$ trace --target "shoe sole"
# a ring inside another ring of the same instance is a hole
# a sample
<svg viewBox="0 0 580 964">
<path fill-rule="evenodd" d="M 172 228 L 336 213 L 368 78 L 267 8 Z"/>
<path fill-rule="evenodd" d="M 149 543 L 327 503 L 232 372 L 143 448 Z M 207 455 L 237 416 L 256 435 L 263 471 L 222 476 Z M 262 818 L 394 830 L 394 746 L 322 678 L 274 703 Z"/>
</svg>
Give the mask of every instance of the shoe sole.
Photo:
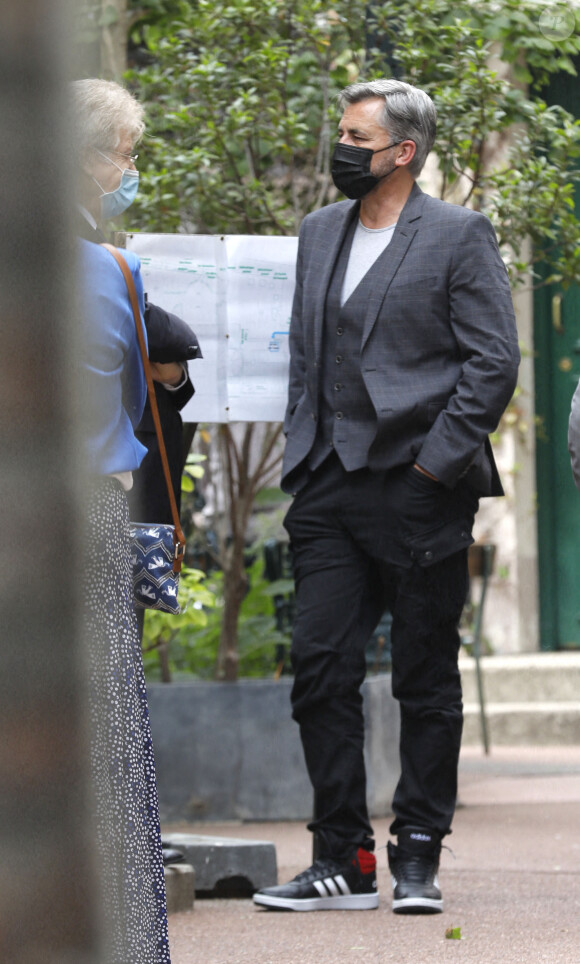
<svg viewBox="0 0 580 964">
<path fill-rule="evenodd" d="M 326 897 L 303 899 L 296 899 L 279 897 L 260 894 L 255 894 L 253 900 L 255 904 L 273 909 L 300 911 L 304 912 L 322 910 L 367 910 L 376 909 L 379 904 L 378 894 L 358 895 L 348 895 L 333 897 Z"/>
<path fill-rule="evenodd" d="M 424 898 L 404 898 L 397 900 L 393 900 L 392 908 L 395 913 L 402 914 L 430 914 L 441 913 L 443 910 L 443 901 L 434 899 Z"/>
</svg>

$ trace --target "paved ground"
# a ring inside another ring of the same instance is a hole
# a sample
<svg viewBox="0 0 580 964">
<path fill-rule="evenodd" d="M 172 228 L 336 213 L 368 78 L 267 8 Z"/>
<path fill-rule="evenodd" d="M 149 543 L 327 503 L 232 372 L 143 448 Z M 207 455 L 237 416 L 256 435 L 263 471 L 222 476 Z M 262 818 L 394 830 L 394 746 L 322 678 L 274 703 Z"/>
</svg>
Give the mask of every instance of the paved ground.
<svg viewBox="0 0 580 964">
<path fill-rule="evenodd" d="M 170 936 L 173 964 L 384 964 L 440 964 L 454 961 L 463 964 L 580 964 L 580 747 L 496 748 L 486 759 L 477 748 L 463 752 L 460 773 L 460 803 L 449 843 L 455 856 L 444 850 L 440 875 L 445 907 L 443 914 L 427 917 L 403 917 L 391 913 L 385 849 L 378 851 L 380 909 L 364 912 L 279 913 L 256 908 L 249 900 L 197 900 L 193 911 L 170 916 Z M 287 823 L 197 825 L 195 831 L 275 842 L 280 882 L 289 879 L 311 863 L 310 836 L 301 824 Z M 378 846 L 387 840 L 389 819 L 374 820 Z M 446 939 L 445 931 L 453 926 L 461 928 L 461 940 Z"/>
</svg>

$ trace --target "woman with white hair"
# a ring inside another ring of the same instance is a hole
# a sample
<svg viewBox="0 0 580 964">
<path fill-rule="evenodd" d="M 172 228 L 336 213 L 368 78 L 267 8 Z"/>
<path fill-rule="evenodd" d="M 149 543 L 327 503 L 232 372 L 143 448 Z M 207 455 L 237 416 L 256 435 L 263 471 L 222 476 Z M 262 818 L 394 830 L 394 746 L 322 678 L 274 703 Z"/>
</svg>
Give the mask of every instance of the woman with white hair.
<svg viewBox="0 0 580 964">
<path fill-rule="evenodd" d="M 89 666 L 90 739 L 96 838 L 102 884 L 107 964 L 170 964 L 168 940 L 164 874 L 155 773 L 141 649 L 133 603 L 127 492 L 146 451 L 134 434 L 145 404 L 146 388 L 127 286 L 117 263 L 106 249 L 93 242 L 101 239 L 97 221 L 122 212 L 134 198 L 138 182 L 134 150 L 144 128 L 142 108 L 128 92 L 110 81 L 84 80 L 72 84 L 75 149 L 78 160 L 80 259 L 84 312 L 83 388 L 87 391 L 86 459 L 89 476 L 87 499 L 83 602 Z M 138 259 L 129 252 L 122 252 L 131 269 L 143 314 L 144 300 Z M 183 376 L 182 366 L 159 366 L 156 376 L 162 380 Z"/>
<path fill-rule="evenodd" d="M 138 189 L 139 177 L 135 164 L 138 157 L 134 149 L 144 132 L 143 107 L 129 92 L 114 82 L 100 79 L 88 79 L 73 82 L 73 146 L 78 161 L 79 196 L 81 211 L 95 230 L 99 221 L 121 214 L 134 200 Z"/>
</svg>

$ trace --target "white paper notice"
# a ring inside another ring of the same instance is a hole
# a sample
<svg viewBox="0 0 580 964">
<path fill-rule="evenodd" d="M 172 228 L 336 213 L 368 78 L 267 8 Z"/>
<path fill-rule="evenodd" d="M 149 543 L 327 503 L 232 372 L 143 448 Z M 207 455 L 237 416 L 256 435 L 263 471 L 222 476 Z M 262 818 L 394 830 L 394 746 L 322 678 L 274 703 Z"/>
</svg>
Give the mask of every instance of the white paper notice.
<svg viewBox="0 0 580 964">
<path fill-rule="evenodd" d="M 197 392 L 181 413 L 185 421 L 218 423 L 232 421 L 281 421 L 286 407 L 289 357 L 288 337 L 295 278 L 297 238 L 290 237 L 127 234 L 127 247 L 140 257 L 144 286 L 150 301 L 183 318 L 198 336 L 204 358 L 191 361 L 188 369 Z"/>
</svg>

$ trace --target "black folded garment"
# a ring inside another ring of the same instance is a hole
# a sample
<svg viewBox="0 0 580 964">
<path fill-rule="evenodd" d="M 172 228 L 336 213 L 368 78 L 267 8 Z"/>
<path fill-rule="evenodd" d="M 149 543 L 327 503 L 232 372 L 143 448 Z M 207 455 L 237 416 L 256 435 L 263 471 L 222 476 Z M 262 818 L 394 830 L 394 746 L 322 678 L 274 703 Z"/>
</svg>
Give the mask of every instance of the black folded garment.
<svg viewBox="0 0 580 964">
<path fill-rule="evenodd" d="M 145 316 L 145 326 L 147 331 L 148 351 L 149 360 L 153 362 L 164 363 L 187 361 L 203 357 L 197 337 L 187 323 L 177 316 L 156 305 L 146 301 Z"/>
</svg>

